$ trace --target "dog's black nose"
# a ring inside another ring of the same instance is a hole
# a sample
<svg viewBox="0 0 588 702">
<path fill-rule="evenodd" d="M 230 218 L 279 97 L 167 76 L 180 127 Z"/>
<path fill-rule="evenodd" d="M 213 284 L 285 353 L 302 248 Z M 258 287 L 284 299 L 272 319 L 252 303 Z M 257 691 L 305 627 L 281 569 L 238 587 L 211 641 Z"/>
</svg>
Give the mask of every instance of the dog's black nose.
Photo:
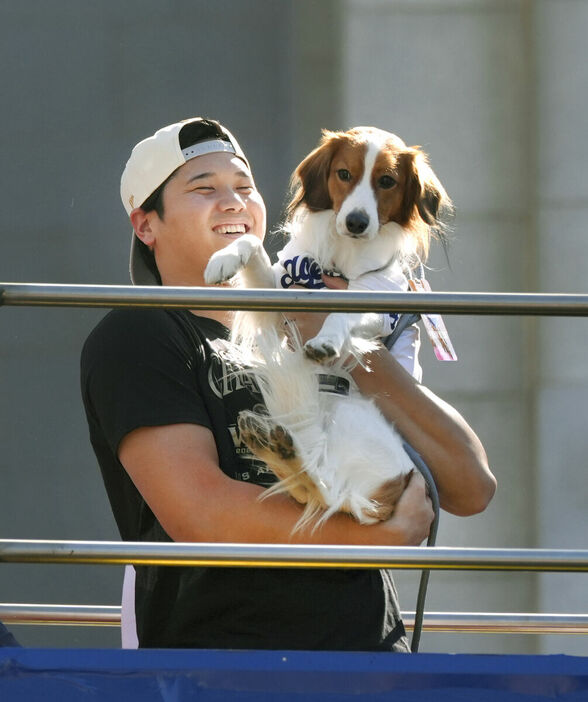
<svg viewBox="0 0 588 702">
<path fill-rule="evenodd" d="M 345 221 L 347 229 L 352 235 L 360 235 L 365 231 L 369 223 L 369 218 L 365 212 L 357 210 L 355 210 L 348 214 Z"/>
</svg>

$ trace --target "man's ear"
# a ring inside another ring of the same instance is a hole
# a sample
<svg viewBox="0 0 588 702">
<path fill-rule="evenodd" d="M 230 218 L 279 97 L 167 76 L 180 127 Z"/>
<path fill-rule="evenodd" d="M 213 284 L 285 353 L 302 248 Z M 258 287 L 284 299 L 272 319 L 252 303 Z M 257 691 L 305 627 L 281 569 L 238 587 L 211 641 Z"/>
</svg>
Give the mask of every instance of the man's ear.
<svg viewBox="0 0 588 702">
<path fill-rule="evenodd" d="M 135 234 L 146 246 L 151 247 L 155 240 L 154 232 L 151 226 L 152 212 L 146 212 L 140 208 L 135 208 L 129 215 Z"/>
</svg>

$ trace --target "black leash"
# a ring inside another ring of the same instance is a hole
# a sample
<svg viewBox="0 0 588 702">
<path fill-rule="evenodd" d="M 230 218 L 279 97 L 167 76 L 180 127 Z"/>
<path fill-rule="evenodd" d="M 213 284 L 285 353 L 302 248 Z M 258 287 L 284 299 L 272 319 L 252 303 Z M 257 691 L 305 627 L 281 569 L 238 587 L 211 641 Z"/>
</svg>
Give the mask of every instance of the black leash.
<svg viewBox="0 0 588 702">
<path fill-rule="evenodd" d="M 403 447 L 424 478 L 428 489 L 428 493 L 433 505 L 434 516 L 426 546 L 434 546 L 437 534 L 440 508 L 438 492 L 431 472 L 419 454 L 409 445 L 405 443 Z M 424 569 L 421 575 L 416 603 L 414 627 L 411 643 L 411 652 L 418 652 L 422 628 L 426 595 L 429 581 L 430 569 Z M 384 344 L 389 350 L 406 328 L 414 324 L 420 319 L 420 315 L 415 313 L 406 313 L 401 315 L 393 332 L 384 339 Z M 424 274 L 421 267 L 421 276 Z"/>
<path fill-rule="evenodd" d="M 434 518 L 430 530 L 427 542 L 427 546 L 434 546 L 437 534 L 440 508 L 438 492 L 431 471 L 421 457 L 412 447 L 405 443 L 404 448 L 407 453 L 424 478 L 428 489 L 428 493 L 431 500 L 434 512 Z M 425 602 L 430 573 L 430 569 L 424 569 L 421 575 L 417 597 L 413 635 L 411 641 L 411 652 L 415 653 L 418 652 L 422 630 Z"/>
<path fill-rule="evenodd" d="M 403 313 L 400 317 L 394 329 L 383 341 L 384 345 L 390 350 L 405 329 L 419 321 L 421 317 L 421 315 L 417 313 Z M 419 263 L 418 268 L 418 276 L 421 280 L 425 277 L 423 264 Z"/>
<path fill-rule="evenodd" d="M 422 315 L 415 313 L 403 313 L 400 317 L 393 331 L 383 341 L 384 345 L 390 350 L 405 329 L 419 321 Z"/>
</svg>

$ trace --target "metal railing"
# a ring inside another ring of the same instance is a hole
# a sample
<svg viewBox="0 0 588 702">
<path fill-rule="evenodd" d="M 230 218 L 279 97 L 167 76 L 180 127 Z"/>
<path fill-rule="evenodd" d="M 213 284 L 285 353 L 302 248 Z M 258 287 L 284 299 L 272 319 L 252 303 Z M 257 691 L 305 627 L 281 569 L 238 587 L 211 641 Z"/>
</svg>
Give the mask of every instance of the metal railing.
<svg viewBox="0 0 588 702">
<path fill-rule="evenodd" d="M 122 564 L 149 565 L 239 567 L 369 568 L 507 571 L 588 572 L 588 550 L 506 549 L 485 549 L 430 547 L 385 547 L 281 545 L 277 544 L 203 544 L 77 541 L 0 540 L 0 563 Z M 588 634 L 588 615 L 572 614 L 431 612 L 424 616 L 423 631 L 432 632 L 547 634 Z M 34 624 L 120 626 L 120 606 L 17 604 L 0 604 L 0 618 L 15 624 Z M 414 612 L 403 612 L 406 629 L 413 629 Z"/>
<path fill-rule="evenodd" d="M 588 615 L 517 613 L 428 612 L 424 614 L 423 631 L 431 632 L 517 634 L 588 634 Z M 102 605 L 22 604 L 7 603 L 0 605 L 0 620 L 17 625 L 97 626 L 120 627 L 121 621 L 121 607 Z M 401 614 L 406 630 L 413 630 L 415 613 L 403 611 Z"/>
<path fill-rule="evenodd" d="M 588 550 L 502 549 L 322 546 L 234 544 L 161 544 L 112 542 L 3 540 L 0 544 L 0 563 L 147 564 L 265 567 L 369 568 L 567 572 L 588 572 Z M 433 312 L 455 315 L 588 316 L 588 295 L 488 293 L 421 293 L 284 290 L 248 290 L 225 288 L 191 288 L 0 283 L 0 306 L 106 307 L 153 307 L 226 310 L 364 311 Z M 451 613 L 427 612 L 422 626 L 427 631 L 506 633 L 588 633 L 588 615 L 575 614 L 497 613 Z M 120 606 L 16 604 L 1 604 L 0 619 L 19 624 L 39 624 L 120 626 Z M 404 612 L 406 627 L 412 628 L 415 613 Z"/>
<path fill-rule="evenodd" d="M 87 285 L 68 285 L 0 282 L 0 306 L 105 307 L 137 307 L 152 308 L 157 307 L 218 310 L 245 309 L 266 311 L 275 310 L 312 311 L 365 311 L 388 312 L 392 309 L 398 312 L 436 312 L 446 314 L 561 316 L 588 316 L 588 295 L 564 294 L 496 293 L 422 293 L 400 292 L 313 290 L 291 288 L 287 290 L 211 288 Z"/>
<path fill-rule="evenodd" d="M 552 572 L 588 572 L 588 550 L 516 549 L 426 547 L 346 546 L 265 544 L 185 543 L 19 540 L 0 540 L 0 563 L 27 563 L 110 564 L 241 567 L 366 568 L 453 570 L 533 571 Z"/>
</svg>

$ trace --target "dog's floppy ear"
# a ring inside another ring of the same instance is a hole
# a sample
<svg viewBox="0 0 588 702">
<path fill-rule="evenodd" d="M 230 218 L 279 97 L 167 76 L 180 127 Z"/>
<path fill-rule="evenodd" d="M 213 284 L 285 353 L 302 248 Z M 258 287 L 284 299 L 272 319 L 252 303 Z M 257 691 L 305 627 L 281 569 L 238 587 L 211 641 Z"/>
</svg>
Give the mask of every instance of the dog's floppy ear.
<svg viewBox="0 0 588 702">
<path fill-rule="evenodd" d="M 336 146 L 339 141 L 339 133 L 323 130 L 320 144 L 298 165 L 291 179 L 291 190 L 293 194 L 290 202 L 287 207 L 287 215 L 291 216 L 296 208 L 302 204 L 312 211 L 326 210 L 332 208 L 332 203 L 328 188 L 328 180 L 331 164 Z"/>
<path fill-rule="evenodd" d="M 431 168 L 425 155 L 419 147 L 410 147 L 403 155 L 407 172 L 407 179 L 402 208 L 402 214 L 403 226 L 406 226 L 416 234 L 422 253 L 427 254 L 429 247 L 431 234 L 435 233 L 443 240 L 444 227 L 442 220 L 443 215 L 452 211 L 452 203 L 441 183 Z"/>
<path fill-rule="evenodd" d="M 443 187 L 431 169 L 427 166 L 426 168 L 429 172 L 428 177 L 421 177 L 421 194 L 417 201 L 417 208 L 420 215 L 424 222 L 430 226 L 437 227 L 440 223 L 440 218 L 443 211 L 447 210 L 449 205 L 448 201 L 448 197 Z"/>
<path fill-rule="evenodd" d="M 430 166 L 424 153 L 417 147 L 412 147 L 408 153 L 408 180 L 404 200 L 404 210 L 409 220 L 418 214 L 424 223 L 435 228 L 441 224 L 440 220 L 442 213 L 452 208 L 451 202 L 444 188 Z"/>
</svg>

